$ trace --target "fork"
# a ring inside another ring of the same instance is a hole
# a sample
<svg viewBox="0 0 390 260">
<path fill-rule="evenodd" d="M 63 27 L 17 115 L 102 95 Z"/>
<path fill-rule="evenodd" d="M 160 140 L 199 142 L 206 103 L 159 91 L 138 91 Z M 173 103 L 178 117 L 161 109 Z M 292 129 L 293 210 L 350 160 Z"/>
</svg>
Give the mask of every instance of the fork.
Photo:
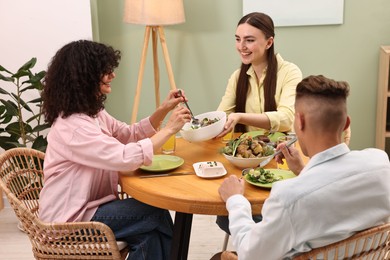
<svg viewBox="0 0 390 260">
<path fill-rule="evenodd" d="M 283 150 L 279 150 L 276 152 L 268 158 L 261 162 L 260 161 L 259 167 L 261 168 L 268 164 L 273 158 L 283 152 L 281 151 Z M 286 147 L 288 147 L 295 143 L 298 140 L 295 136 L 294 138 L 290 140 L 286 143 Z"/>
<path fill-rule="evenodd" d="M 186 106 L 190 112 L 192 120 L 191 119 L 191 124 L 195 129 L 199 128 L 201 124 L 200 125 L 199 119 L 195 118 L 192 112 L 192 111 L 189 106 L 185 99 L 183 98 L 183 100 L 185 101 L 183 101 Z M 178 90 L 178 94 L 180 97 L 184 97 L 182 95 L 182 93 L 180 89 Z"/>
</svg>

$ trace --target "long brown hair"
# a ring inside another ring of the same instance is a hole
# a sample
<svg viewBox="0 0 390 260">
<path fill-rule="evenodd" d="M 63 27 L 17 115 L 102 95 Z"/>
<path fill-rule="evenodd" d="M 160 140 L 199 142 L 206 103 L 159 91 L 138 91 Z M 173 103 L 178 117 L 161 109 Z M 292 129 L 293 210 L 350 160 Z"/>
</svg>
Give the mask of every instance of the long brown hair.
<svg viewBox="0 0 390 260">
<path fill-rule="evenodd" d="M 264 99 L 265 97 L 264 111 L 276 111 L 276 103 L 275 98 L 277 75 L 277 62 L 276 57 L 274 51 L 274 45 L 273 43 L 267 51 L 267 70 L 264 81 Z M 240 19 L 237 26 L 246 23 L 261 30 L 265 35 L 267 39 L 275 36 L 273 20 L 266 14 L 257 12 L 253 12 L 246 15 Z M 246 74 L 251 64 L 246 64 L 242 63 L 236 89 L 236 105 L 235 112 L 246 112 L 245 109 L 247 97 L 249 86 L 249 78 L 247 74 Z M 245 132 L 245 126 L 241 124 L 236 124 L 236 132 Z"/>
</svg>

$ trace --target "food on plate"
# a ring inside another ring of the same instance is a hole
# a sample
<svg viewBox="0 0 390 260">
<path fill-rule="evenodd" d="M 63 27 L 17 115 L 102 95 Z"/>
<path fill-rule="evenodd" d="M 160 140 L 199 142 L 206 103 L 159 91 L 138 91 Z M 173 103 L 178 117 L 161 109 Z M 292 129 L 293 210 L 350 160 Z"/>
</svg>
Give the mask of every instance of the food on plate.
<svg viewBox="0 0 390 260">
<path fill-rule="evenodd" d="M 203 118 L 200 122 L 200 126 L 196 126 L 192 125 L 191 128 L 194 129 L 198 129 L 202 127 L 208 126 L 220 120 L 219 118 L 210 119 L 206 117 L 207 118 Z"/>
<path fill-rule="evenodd" d="M 224 148 L 222 149 L 222 153 L 232 156 L 240 158 L 252 158 L 268 156 L 274 154 L 274 147 L 269 143 L 270 141 L 268 137 L 264 135 L 260 135 L 252 137 L 252 136 L 246 134 L 242 134 L 242 135 L 235 139 L 228 142 Z"/>
<path fill-rule="evenodd" d="M 223 175 L 225 170 L 222 164 L 222 163 L 214 161 L 206 161 L 208 162 L 203 162 L 199 164 L 199 169 L 204 176 L 213 175 Z"/>
<path fill-rule="evenodd" d="M 256 167 L 258 168 L 250 169 L 247 175 L 248 180 L 257 183 L 266 184 L 275 182 L 283 179 L 283 177 L 279 175 L 275 175 L 271 172 L 270 171 L 260 167 Z"/>
</svg>

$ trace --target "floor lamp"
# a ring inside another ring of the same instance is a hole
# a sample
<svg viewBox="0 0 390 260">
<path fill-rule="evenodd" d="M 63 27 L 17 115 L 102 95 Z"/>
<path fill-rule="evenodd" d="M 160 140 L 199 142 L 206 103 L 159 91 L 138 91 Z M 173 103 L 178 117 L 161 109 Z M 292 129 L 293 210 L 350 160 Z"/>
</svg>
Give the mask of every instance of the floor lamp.
<svg viewBox="0 0 390 260">
<path fill-rule="evenodd" d="M 145 29 L 144 40 L 140 64 L 136 91 L 134 99 L 131 123 L 136 122 L 142 85 L 145 64 L 150 35 L 152 35 L 153 65 L 154 69 L 154 75 L 155 95 L 156 107 L 160 106 L 160 99 L 159 84 L 160 78 L 158 61 L 157 44 L 158 39 L 160 40 L 171 89 L 176 89 L 175 83 L 164 32 L 164 25 L 168 25 L 181 23 L 185 22 L 184 9 L 182 0 L 126 0 L 125 5 L 124 20 L 126 23 L 141 24 L 146 25 Z"/>
</svg>

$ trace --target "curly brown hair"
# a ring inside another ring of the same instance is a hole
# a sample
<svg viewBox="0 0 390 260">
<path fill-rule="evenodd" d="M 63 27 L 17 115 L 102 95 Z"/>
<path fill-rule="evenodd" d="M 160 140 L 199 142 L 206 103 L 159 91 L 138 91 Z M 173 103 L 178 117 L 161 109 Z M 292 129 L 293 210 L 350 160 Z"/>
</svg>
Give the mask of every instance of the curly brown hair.
<svg viewBox="0 0 390 260">
<path fill-rule="evenodd" d="M 111 73 L 118 67 L 121 55 L 119 50 L 114 50 L 111 46 L 87 40 L 81 40 L 68 43 L 59 50 L 52 59 L 43 82 L 44 87 L 42 93 L 44 118 L 50 125 L 53 124 L 57 117 L 61 116 L 64 118 L 76 113 L 83 113 L 89 116 L 96 116 L 98 112 L 104 108 L 104 102 L 107 96 L 100 92 L 100 85 L 103 75 Z"/>
</svg>

